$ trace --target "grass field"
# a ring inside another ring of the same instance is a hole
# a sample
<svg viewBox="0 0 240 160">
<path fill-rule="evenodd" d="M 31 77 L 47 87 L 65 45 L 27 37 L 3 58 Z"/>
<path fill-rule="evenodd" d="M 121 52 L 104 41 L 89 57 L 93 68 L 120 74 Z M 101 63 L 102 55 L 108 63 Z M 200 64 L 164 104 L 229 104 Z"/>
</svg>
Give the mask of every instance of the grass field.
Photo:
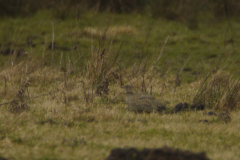
<svg viewBox="0 0 240 160">
<path fill-rule="evenodd" d="M 234 19 L 218 21 L 212 18 L 200 19 L 199 28 L 195 30 L 188 29 L 187 25 L 179 22 L 153 18 L 138 14 L 121 14 L 85 12 L 81 13 L 79 17 L 70 18 L 63 21 L 52 17 L 52 13 L 48 11 L 42 11 L 30 17 L 24 18 L 4 18 L 0 20 L 0 64 L 1 68 L 0 95 L 0 157 L 16 159 L 103 159 L 107 157 L 112 149 L 119 147 L 158 148 L 165 146 L 198 152 L 205 151 L 208 157 L 213 160 L 240 159 L 240 136 L 239 98 L 238 91 L 240 40 L 239 21 Z M 207 108 L 203 111 L 191 111 L 174 114 L 160 114 L 156 113 L 144 114 L 136 114 L 126 109 L 124 91 L 121 86 L 133 82 L 139 92 L 143 89 L 148 93 L 152 92 L 155 97 L 164 103 L 169 110 L 182 101 L 192 104 L 196 97 L 206 95 L 205 99 L 199 99 L 199 102 L 204 100 Z M 209 110 L 218 113 L 230 110 L 231 122 L 226 124 L 215 116 L 205 115 Z M 97 95 L 95 91 L 107 77 L 109 82 L 109 94 Z M 199 119 L 212 121 L 212 123 L 199 123 Z"/>
</svg>

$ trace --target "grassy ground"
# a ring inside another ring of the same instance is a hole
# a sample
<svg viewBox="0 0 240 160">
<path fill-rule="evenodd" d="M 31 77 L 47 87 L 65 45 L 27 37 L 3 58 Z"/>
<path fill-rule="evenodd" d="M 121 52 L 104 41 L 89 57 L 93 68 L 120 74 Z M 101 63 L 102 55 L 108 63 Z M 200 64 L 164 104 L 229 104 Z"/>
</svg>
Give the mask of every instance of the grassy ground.
<svg viewBox="0 0 240 160">
<path fill-rule="evenodd" d="M 188 72 L 183 73 L 188 82 L 196 80 L 196 73 L 203 72 L 210 69 L 218 63 L 220 58 L 225 57 L 221 64 L 221 68 L 225 68 L 237 60 L 239 53 L 239 35 L 237 29 L 240 25 L 236 20 L 231 20 L 231 27 L 229 27 L 228 21 L 218 21 L 212 18 L 200 20 L 199 29 L 195 30 L 191 30 L 183 23 L 158 19 L 154 19 L 138 14 L 134 15 L 121 15 L 105 13 L 99 14 L 89 12 L 80 14 L 79 17 L 70 18 L 64 21 L 52 18 L 51 12 L 40 12 L 36 15 L 28 18 L 6 19 L 1 20 L 0 42 L 2 51 L 7 48 L 16 49 L 24 49 L 29 55 L 29 57 L 36 57 L 40 58 L 45 57 L 45 64 L 49 65 L 53 54 L 54 65 L 59 66 L 61 52 L 66 59 L 73 58 L 77 66 L 81 67 L 85 66 L 90 55 L 98 50 L 99 39 L 107 27 L 106 41 L 104 47 L 106 51 L 113 52 L 119 51 L 119 59 L 128 67 L 135 63 L 139 63 L 140 59 L 148 58 L 148 66 L 157 58 L 164 42 L 168 35 L 170 36 L 163 53 L 158 66 L 163 68 L 164 66 L 174 74 L 177 72 L 177 68 L 183 67 L 187 58 L 191 55 L 190 59 L 186 65 Z M 0 63 L 6 65 L 7 57 L 2 57 Z M 236 71 L 238 61 L 231 67 L 231 71 Z M 234 44 L 224 42 L 229 40 L 232 36 Z M 52 41 L 56 47 L 52 52 Z"/>
<path fill-rule="evenodd" d="M 1 19 L 0 33 L 1 37 L 0 42 L 2 52 L 9 48 L 13 50 L 22 49 L 29 54 L 17 57 L 11 55 L 1 55 L 1 96 L 0 103 L 10 102 L 15 99 L 24 104 L 18 109 L 14 103 L 1 105 L 0 110 L 0 156 L 19 159 L 104 159 L 109 154 L 111 149 L 119 147 L 136 147 L 140 149 L 145 147 L 149 148 L 167 146 L 195 152 L 206 151 L 208 158 L 216 160 L 239 159 L 240 155 L 238 151 L 240 146 L 239 137 L 239 113 L 238 104 L 231 113 L 231 122 L 226 124 L 220 121 L 215 117 L 207 116 L 206 112 L 213 109 L 210 107 L 200 112 L 190 111 L 171 115 L 154 113 L 148 114 L 136 114 L 127 110 L 124 100 L 123 90 L 120 85 L 136 81 L 135 86 L 142 86 L 143 80 L 149 94 L 151 86 L 153 95 L 166 104 L 168 108 L 173 108 L 177 103 L 186 102 L 191 104 L 200 86 L 202 78 L 211 70 L 215 73 L 219 68 L 231 74 L 233 78 L 238 77 L 239 33 L 239 22 L 231 20 L 232 28 L 228 29 L 228 21 L 217 22 L 212 19 L 200 23 L 198 30 L 190 30 L 182 23 L 150 18 L 142 15 L 117 15 L 106 13 L 98 14 L 90 12 L 82 13 L 80 17 L 76 17 L 63 21 L 52 18 L 50 12 L 45 11 L 28 18 L 8 19 Z M 94 93 L 98 82 L 109 76 L 109 95 L 98 96 Z M 177 72 L 182 84 L 175 89 Z M 212 124 L 198 122 L 203 119 L 213 120 Z M 122 78 L 112 78 L 113 69 Z M 230 39 L 232 31 L 234 44 L 223 42 Z M 163 53 L 161 50 L 169 34 Z M 160 60 L 154 65 L 156 60 L 162 52 Z M 52 49 L 52 41 L 57 48 Z M 108 63 L 117 57 L 113 64 Z M 216 113 L 220 112 L 220 109 L 215 109 Z M 146 68 L 137 66 L 144 66 L 146 60 Z M 111 59 L 112 54 L 115 58 Z"/>
</svg>

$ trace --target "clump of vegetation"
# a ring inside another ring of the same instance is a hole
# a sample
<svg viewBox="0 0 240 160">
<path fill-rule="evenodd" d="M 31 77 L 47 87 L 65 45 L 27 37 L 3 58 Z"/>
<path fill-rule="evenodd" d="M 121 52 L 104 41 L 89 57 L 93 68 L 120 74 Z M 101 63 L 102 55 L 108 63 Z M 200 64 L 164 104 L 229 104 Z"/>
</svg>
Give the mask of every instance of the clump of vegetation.
<svg viewBox="0 0 240 160">
<path fill-rule="evenodd" d="M 110 47 L 112 46 L 106 43 L 112 43 L 111 40 L 107 39 L 107 37 L 108 27 L 107 27 L 104 32 L 99 38 L 99 43 L 97 48 L 95 50 L 95 47 L 93 51 L 90 55 L 90 59 L 87 65 L 87 72 L 86 74 L 90 81 L 91 81 L 95 84 L 99 84 L 100 83 L 107 78 L 108 75 L 113 71 L 113 67 L 115 67 L 117 63 L 118 58 L 120 53 L 120 49 L 116 51 L 112 50 L 112 48 L 107 48 L 109 45 Z"/>
<path fill-rule="evenodd" d="M 228 73 L 221 71 L 216 72 L 218 73 L 207 75 L 203 80 L 196 95 L 193 100 L 194 103 L 200 103 L 205 104 L 206 107 L 210 109 L 219 110 L 225 110 L 230 112 L 232 110 L 238 108 L 238 107 L 240 100 L 240 95 L 239 91 L 240 89 L 240 85 L 239 80 L 234 79 L 232 75 Z"/>
<path fill-rule="evenodd" d="M 28 95 L 27 94 L 28 89 L 27 91 L 27 89 L 29 85 L 29 82 L 25 82 L 16 94 L 13 100 L 11 101 L 9 107 L 8 105 L 8 110 L 13 113 L 20 113 L 24 111 L 29 109 L 29 107 L 27 103 L 27 102 L 29 99 Z"/>
</svg>

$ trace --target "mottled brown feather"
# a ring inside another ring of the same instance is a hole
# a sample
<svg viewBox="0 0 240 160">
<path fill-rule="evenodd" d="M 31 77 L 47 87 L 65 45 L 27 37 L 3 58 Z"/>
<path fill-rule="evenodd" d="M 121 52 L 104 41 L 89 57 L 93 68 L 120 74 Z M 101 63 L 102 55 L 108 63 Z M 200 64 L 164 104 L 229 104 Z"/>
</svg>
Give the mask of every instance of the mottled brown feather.
<svg viewBox="0 0 240 160">
<path fill-rule="evenodd" d="M 144 93 L 133 93 L 133 87 L 130 85 L 125 85 L 124 88 L 126 91 L 126 102 L 128 105 L 128 109 L 132 110 L 130 111 L 140 112 L 144 112 L 149 113 L 155 110 L 156 111 L 160 112 L 166 109 L 164 105 L 159 100 L 155 99 L 156 98 L 152 96 Z"/>
</svg>

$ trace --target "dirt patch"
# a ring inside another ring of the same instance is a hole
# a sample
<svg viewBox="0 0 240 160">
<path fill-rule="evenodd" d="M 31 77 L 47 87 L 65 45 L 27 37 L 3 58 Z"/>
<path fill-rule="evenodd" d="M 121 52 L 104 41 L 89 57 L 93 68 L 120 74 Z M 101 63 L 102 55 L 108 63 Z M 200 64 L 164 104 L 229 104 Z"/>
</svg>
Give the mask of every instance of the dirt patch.
<svg viewBox="0 0 240 160">
<path fill-rule="evenodd" d="M 171 112 L 172 113 L 177 113 L 183 111 L 187 111 L 192 110 L 199 111 L 204 110 L 205 106 L 202 104 L 194 104 L 190 105 L 187 103 L 178 103 L 173 109 Z"/>
<path fill-rule="evenodd" d="M 211 160 L 206 157 L 205 152 L 195 153 L 193 153 L 189 151 L 183 151 L 178 149 L 174 149 L 167 147 L 162 147 L 164 148 L 154 149 L 144 149 L 140 151 L 134 148 L 124 149 L 119 148 L 115 149 L 112 150 L 110 154 L 106 159 L 107 160 Z"/>
<path fill-rule="evenodd" d="M 0 156 L 0 160 L 9 160 L 11 159 L 5 158 Z"/>
<path fill-rule="evenodd" d="M 14 53 L 17 57 L 21 56 L 24 56 L 28 54 L 23 48 L 18 49 L 14 50 L 10 49 L 11 48 L 7 48 L 4 50 L 0 50 L 0 54 L 5 56 L 9 55 L 13 55 Z"/>
</svg>

